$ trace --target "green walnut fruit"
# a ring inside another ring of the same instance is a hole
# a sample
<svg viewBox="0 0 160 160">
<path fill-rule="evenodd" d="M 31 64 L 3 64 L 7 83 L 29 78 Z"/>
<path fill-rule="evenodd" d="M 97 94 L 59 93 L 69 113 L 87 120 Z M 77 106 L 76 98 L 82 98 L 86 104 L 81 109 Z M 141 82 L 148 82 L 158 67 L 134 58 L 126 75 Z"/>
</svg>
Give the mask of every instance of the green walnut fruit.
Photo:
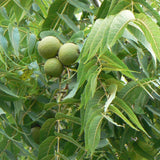
<svg viewBox="0 0 160 160">
<path fill-rule="evenodd" d="M 71 43 L 67 43 L 63 45 L 62 45 L 59 50 L 58 55 L 59 59 L 62 63 L 63 64 L 67 66 L 68 66 L 74 63 L 77 59 L 79 55 L 79 49 L 78 45 Z"/>
<path fill-rule="evenodd" d="M 56 58 L 51 58 L 47 60 L 44 65 L 44 70 L 47 75 L 54 77 L 59 77 L 61 74 L 63 70 L 63 66 L 60 61 Z"/>
<path fill-rule="evenodd" d="M 38 47 L 38 51 L 41 56 L 46 59 L 52 58 L 56 56 L 61 45 L 60 41 L 55 37 L 53 36 L 48 36 L 44 38 L 39 42 Z"/>
<path fill-rule="evenodd" d="M 38 127 L 35 127 L 31 128 L 31 135 L 34 141 L 38 144 L 39 144 L 40 136 L 40 127 L 36 126 Z"/>
</svg>

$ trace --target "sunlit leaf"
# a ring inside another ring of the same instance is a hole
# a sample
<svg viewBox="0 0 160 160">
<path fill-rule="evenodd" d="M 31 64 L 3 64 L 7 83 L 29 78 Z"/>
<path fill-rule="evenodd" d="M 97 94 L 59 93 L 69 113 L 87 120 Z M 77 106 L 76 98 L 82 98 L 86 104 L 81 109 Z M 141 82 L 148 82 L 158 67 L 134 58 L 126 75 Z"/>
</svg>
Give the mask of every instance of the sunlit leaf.
<svg viewBox="0 0 160 160">
<path fill-rule="evenodd" d="M 88 45 L 90 38 L 91 35 L 91 39 L 92 38 L 89 48 L 89 52 L 86 62 L 96 55 L 99 51 L 99 50 L 101 47 L 102 42 L 104 34 L 104 30 L 107 26 L 107 22 L 109 25 L 109 19 L 108 21 L 104 21 L 103 19 L 102 23 L 99 18 L 95 23 L 95 24 L 92 30 L 91 31 L 90 37 L 89 35 L 88 40 L 86 43 L 86 45 L 85 47 L 89 47 L 87 45 Z M 94 34 L 94 37 L 92 37 L 92 34 Z M 86 52 L 85 49 L 84 52 Z M 101 22 L 100 24 L 98 23 Z M 95 30 L 96 28 L 96 32 Z"/>
<path fill-rule="evenodd" d="M 35 0 L 36 4 L 37 3 L 41 10 L 45 18 L 46 16 L 47 18 L 47 11 L 44 4 L 41 0 Z"/>
<path fill-rule="evenodd" d="M 115 16 L 110 17 L 105 19 L 106 23 L 107 23 L 107 27 L 104 28 L 105 32 L 104 30 L 104 35 L 102 43 L 103 47 L 106 45 L 108 48 L 112 47 L 115 43 L 122 35 L 126 26 L 128 25 L 128 23 L 134 20 L 135 20 L 135 18 L 132 12 L 128 10 L 123 10 L 125 11 L 122 11 Z M 110 21 L 107 20 L 109 19 Z"/>
<path fill-rule="evenodd" d="M 103 114 L 102 114 L 105 119 L 112 124 L 118 127 L 125 127 L 123 126 L 120 124 L 119 124 L 113 120 L 110 116 Z"/>
<path fill-rule="evenodd" d="M 157 20 L 159 24 L 160 22 L 160 14 L 159 16 L 158 12 L 156 12 L 154 8 L 150 5 L 151 4 L 144 0 L 138 1 L 140 0 L 134 0 L 134 2 L 138 3 L 136 2 L 141 3 L 139 4 L 146 8 L 148 12 L 150 12 Z"/>
<path fill-rule="evenodd" d="M 147 40 L 150 44 L 152 47 L 152 48 L 155 53 L 158 60 L 160 60 L 160 42 L 159 44 L 160 39 L 159 41 L 160 31 L 158 25 L 155 24 L 153 20 L 150 20 L 152 19 L 143 14 L 138 14 L 137 16 L 136 14 L 136 19 L 135 23 L 137 23 L 137 24 L 143 31 L 145 35 Z"/>
<path fill-rule="evenodd" d="M 115 84 L 113 84 L 109 86 L 109 97 L 108 97 L 106 102 L 104 106 L 104 112 L 106 113 L 110 104 L 111 104 L 114 99 L 116 95 L 117 89 L 117 85 Z"/>
<path fill-rule="evenodd" d="M 5 114 L 7 114 L 2 110 L 4 109 L 0 108 L 0 115 Z"/>
<path fill-rule="evenodd" d="M 100 59 L 102 62 L 102 66 L 104 66 L 102 70 L 107 71 L 119 71 L 121 72 L 128 77 L 130 77 L 130 78 L 135 80 L 135 78 L 132 73 L 132 71 L 122 62 L 124 61 L 122 61 L 114 54 L 109 52 L 105 52 L 103 55 L 103 56 L 100 57 Z"/>
<path fill-rule="evenodd" d="M 140 123 L 138 119 L 130 107 L 121 99 L 117 97 L 114 99 L 114 104 L 121 108 L 124 112 L 125 111 L 128 116 L 132 122 L 133 123 L 141 130 L 148 135 L 146 131 L 144 129 Z"/>
<path fill-rule="evenodd" d="M 92 29 L 90 35 L 89 33 L 89 37 L 88 37 L 86 42 L 83 47 L 83 49 L 81 53 L 84 57 L 87 53 L 87 57 L 88 55 L 88 53 L 90 49 L 90 47 L 92 43 L 94 38 L 95 38 L 96 35 L 95 32 L 96 34 L 99 29 L 99 25 L 100 27 L 103 22 L 103 20 L 99 19 L 95 22 L 95 23 Z"/>
<path fill-rule="evenodd" d="M 138 129 L 134 127 L 132 123 L 125 117 L 119 109 L 112 105 L 110 105 L 108 110 L 114 113 L 124 120 L 129 126 L 136 130 L 138 130 Z"/>
</svg>

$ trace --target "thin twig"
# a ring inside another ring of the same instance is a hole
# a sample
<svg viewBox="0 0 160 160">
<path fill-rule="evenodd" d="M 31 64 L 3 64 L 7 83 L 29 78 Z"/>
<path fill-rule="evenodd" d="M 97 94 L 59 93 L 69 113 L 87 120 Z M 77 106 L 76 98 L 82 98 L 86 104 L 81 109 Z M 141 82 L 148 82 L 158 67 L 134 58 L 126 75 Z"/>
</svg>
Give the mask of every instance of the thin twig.
<svg viewBox="0 0 160 160">
<path fill-rule="evenodd" d="M 61 76 L 59 79 L 59 94 L 57 102 L 58 100 L 58 103 L 61 101 L 62 94 L 61 91 Z M 59 147 L 60 149 L 60 137 L 58 137 L 57 140 L 57 153 L 61 152 L 60 151 Z M 60 133 L 60 120 L 57 120 L 57 133 Z M 61 104 L 58 104 L 58 111 L 59 113 L 61 110 Z M 60 159 L 58 153 L 57 156 L 57 160 L 59 160 Z"/>
</svg>

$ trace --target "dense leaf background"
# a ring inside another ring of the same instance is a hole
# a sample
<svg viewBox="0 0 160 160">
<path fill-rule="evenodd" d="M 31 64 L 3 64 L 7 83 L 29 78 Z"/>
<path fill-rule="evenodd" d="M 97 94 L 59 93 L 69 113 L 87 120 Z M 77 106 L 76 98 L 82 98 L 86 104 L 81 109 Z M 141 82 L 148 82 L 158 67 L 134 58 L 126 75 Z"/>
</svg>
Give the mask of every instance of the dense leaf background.
<svg viewBox="0 0 160 160">
<path fill-rule="evenodd" d="M 0 160 L 49 160 L 54 159 L 58 160 L 62 159 L 67 160 L 81 160 L 85 159 L 100 160 L 104 159 L 111 160 L 160 160 L 160 154 L 160 72 L 160 2 L 156 0 L 101 0 L 97 1 L 83 0 L 0 0 Z M 45 75 L 43 67 L 45 61 L 39 54 L 37 50 L 37 46 L 40 40 L 47 36 L 54 36 L 58 38 L 62 44 L 69 42 L 79 45 L 80 51 L 79 58 L 75 64 L 65 68 L 60 78 L 53 78 Z M 38 144 L 31 134 L 31 129 L 35 127 L 40 127 L 40 131 L 39 136 L 37 133 Z"/>
</svg>

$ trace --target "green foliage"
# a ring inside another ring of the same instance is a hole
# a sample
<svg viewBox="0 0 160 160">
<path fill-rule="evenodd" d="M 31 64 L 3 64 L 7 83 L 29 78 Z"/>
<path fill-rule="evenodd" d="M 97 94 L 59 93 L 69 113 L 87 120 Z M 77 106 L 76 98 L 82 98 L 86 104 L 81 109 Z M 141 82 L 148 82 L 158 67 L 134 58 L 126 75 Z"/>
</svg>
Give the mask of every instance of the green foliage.
<svg viewBox="0 0 160 160">
<path fill-rule="evenodd" d="M 159 87 L 160 81 L 159 77 L 160 65 L 160 44 L 159 40 L 160 34 L 160 18 L 159 11 L 160 2 L 153 0 L 148 1 L 144 0 L 134 0 L 130 1 L 124 0 L 101 0 L 98 8 L 95 1 L 83 0 L 36 0 L 20 1 L 16 0 L 10 1 L 5 0 L 0 2 L 0 145 L 0 159 L 9 160 L 14 159 L 44 160 L 59 159 L 70 160 L 75 159 L 98 160 L 102 159 L 113 160 L 127 160 L 131 159 L 152 160 L 152 159 L 159 160 L 160 142 L 160 91 Z M 46 36 L 55 36 L 63 46 L 64 43 L 73 43 L 79 46 L 80 50 L 80 54 L 76 63 L 65 67 L 60 77 L 54 77 L 46 75 L 44 71 L 45 60 L 39 54 L 37 48 L 38 42 Z M 41 130 L 37 143 L 33 137 L 31 130 L 36 127 Z"/>
</svg>

